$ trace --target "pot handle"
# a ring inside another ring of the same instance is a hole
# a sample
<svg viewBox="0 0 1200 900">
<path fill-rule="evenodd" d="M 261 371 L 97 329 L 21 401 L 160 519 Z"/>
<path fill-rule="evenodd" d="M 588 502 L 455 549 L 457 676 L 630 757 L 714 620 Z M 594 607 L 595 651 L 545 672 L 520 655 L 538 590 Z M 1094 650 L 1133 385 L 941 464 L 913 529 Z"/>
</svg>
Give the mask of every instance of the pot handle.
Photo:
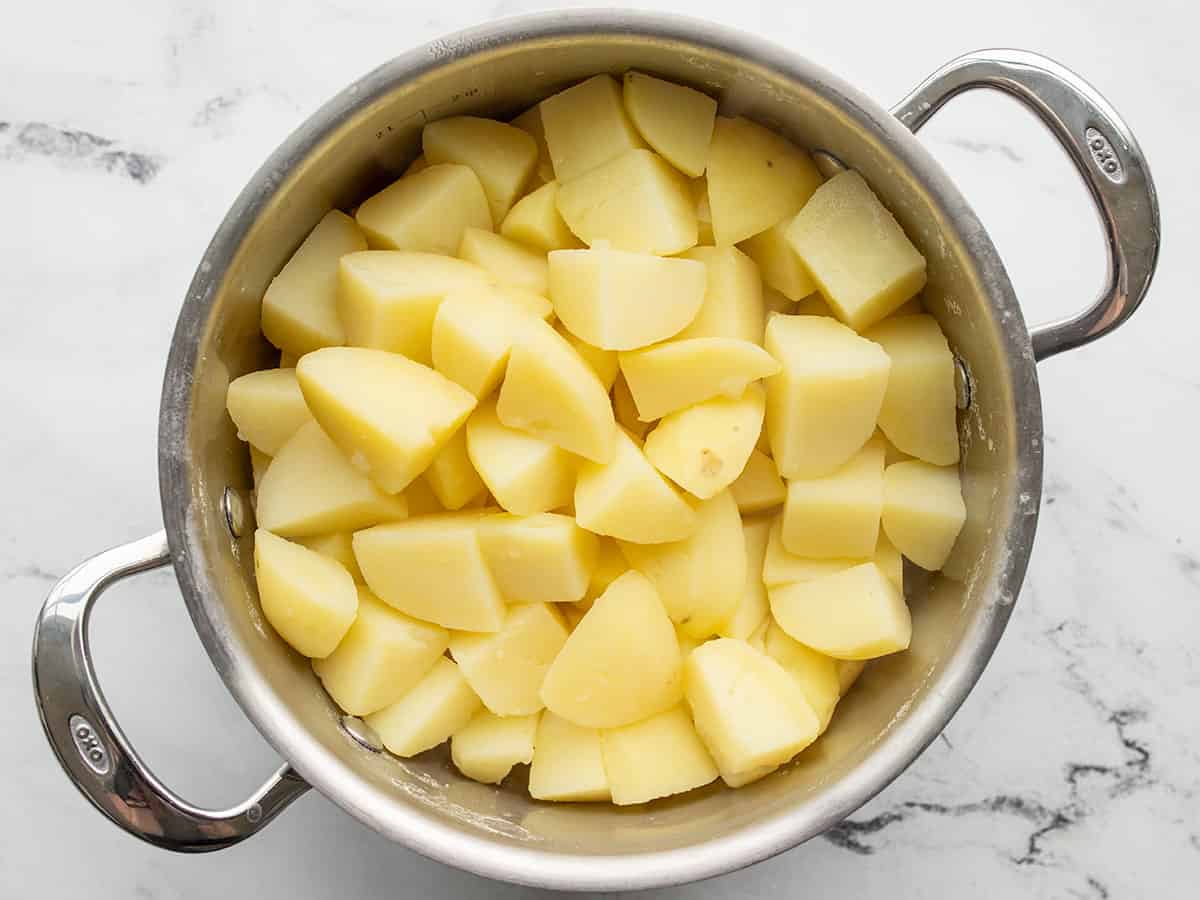
<svg viewBox="0 0 1200 900">
<path fill-rule="evenodd" d="M 128 576 L 167 565 L 171 558 L 164 531 L 109 550 L 80 564 L 60 580 L 49 593 L 36 624 L 33 646 L 33 685 L 40 719 L 52 748 L 71 781 L 95 807 L 127 832 L 157 846 L 181 852 L 204 852 L 230 846 L 254 834 L 308 789 L 309 785 L 286 764 L 246 801 L 226 810 L 208 810 L 192 806 L 163 785 L 144 765 L 118 726 L 96 680 L 88 643 L 88 625 L 92 604 L 109 586 Z"/>
<path fill-rule="evenodd" d="M 1141 149 L 1122 118 L 1094 88 L 1077 75 L 1046 57 L 1021 50 L 991 49 L 966 54 L 942 66 L 892 109 L 892 113 L 915 134 L 945 102 L 962 92 L 977 88 L 990 88 L 1008 93 L 1037 115 L 1068 154 L 1088 188 L 1104 227 L 1108 249 L 1108 275 L 1105 288 L 1092 306 L 1076 316 L 1037 327 L 1032 332 L 1033 351 L 1037 361 L 1095 340 L 1122 324 L 1140 305 L 1151 281 L 1160 248 L 1160 220 L 1154 184 Z"/>
</svg>

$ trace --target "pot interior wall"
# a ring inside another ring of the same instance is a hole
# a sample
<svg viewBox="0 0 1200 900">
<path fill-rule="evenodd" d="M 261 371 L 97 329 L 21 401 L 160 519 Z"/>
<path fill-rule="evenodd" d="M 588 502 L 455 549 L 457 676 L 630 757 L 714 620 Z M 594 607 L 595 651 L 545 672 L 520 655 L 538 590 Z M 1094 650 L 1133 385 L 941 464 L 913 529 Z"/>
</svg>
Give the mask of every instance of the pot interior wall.
<svg viewBox="0 0 1200 900">
<path fill-rule="evenodd" d="M 853 94 L 832 98 L 815 90 L 808 67 L 785 56 L 748 62 L 716 48 L 656 37 L 614 33 L 532 38 L 523 43 L 485 47 L 457 61 L 455 45 L 435 47 L 422 74 L 387 88 L 392 69 L 383 68 L 334 103 L 359 102 L 359 110 L 332 130 L 314 135 L 269 173 L 266 188 L 247 201 L 254 220 L 215 288 L 209 312 L 200 329 L 184 444 L 176 470 L 190 475 L 185 526 L 189 559 L 182 562 L 214 589 L 193 600 L 192 612 L 218 667 L 238 666 L 255 677 L 242 680 L 241 703 L 275 743 L 287 728 L 320 746 L 327 765 L 374 787 L 373 823 L 387 832 L 387 809 L 411 811 L 496 842 L 517 842 L 555 853 L 611 854 L 661 850 L 690 845 L 809 806 L 826 826 L 837 813 L 828 803 L 831 786 L 855 775 L 905 721 L 945 697 L 945 679 L 982 666 L 994 617 L 1006 616 L 1011 597 L 999 594 L 1000 577 L 1012 562 L 1006 533 L 1017 509 L 1014 489 L 1018 442 L 1012 366 L 1002 335 L 1001 312 L 989 296 L 973 258 L 991 247 L 983 233 L 964 233 L 906 164 L 913 151 Z M 735 792 L 716 786 L 642 809 L 544 805 L 528 800 L 521 775 L 498 790 L 466 781 L 438 751 L 408 762 L 369 752 L 351 741 L 339 727 L 339 716 L 304 661 L 277 638 L 261 617 L 252 578 L 252 537 L 231 541 L 219 504 L 224 487 L 251 488 L 248 457 L 223 409 L 228 381 L 276 359 L 259 334 L 259 301 L 267 284 L 314 224 L 331 207 L 347 209 L 398 174 L 419 151 L 420 128 L 431 119 L 458 114 L 509 116 L 564 86 L 602 70 L 619 74 L 631 67 L 693 85 L 719 98 L 724 112 L 744 114 L 779 130 L 806 147 L 825 149 L 864 174 L 928 258 L 930 279 L 924 298 L 973 374 L 974 402 L 961 421 L 969 522 L 946 574 L 929 579 L 910 569 L 908 598 L 916 619 L 912 650 L 872 664 L 841 706 L 827 735 L 795 763 L 758 783 Z M 267 715 L 279 718 L 274 727 L 263 727 Z"/>
</svg>

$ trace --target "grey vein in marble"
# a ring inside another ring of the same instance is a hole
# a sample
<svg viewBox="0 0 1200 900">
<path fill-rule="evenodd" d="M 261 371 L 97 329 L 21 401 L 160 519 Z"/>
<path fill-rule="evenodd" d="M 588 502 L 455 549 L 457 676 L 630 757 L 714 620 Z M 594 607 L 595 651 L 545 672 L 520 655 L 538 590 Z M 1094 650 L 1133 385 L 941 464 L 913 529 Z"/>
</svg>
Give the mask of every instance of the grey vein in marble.
<svg viewBox="0 0 1200 900">
<path fill-rule="evenodd" d="M 163 164 L 161 156 L 124 147 L 118 141 L 83 130 L 59 127 L 46 122 L 0 122 L 0 160 L 19 160 L 30 156 L 47 158 L 67 166 L 85 166 L 130 179 L 140 184 L 147 184 L 157 175 Z"/>
</svg>

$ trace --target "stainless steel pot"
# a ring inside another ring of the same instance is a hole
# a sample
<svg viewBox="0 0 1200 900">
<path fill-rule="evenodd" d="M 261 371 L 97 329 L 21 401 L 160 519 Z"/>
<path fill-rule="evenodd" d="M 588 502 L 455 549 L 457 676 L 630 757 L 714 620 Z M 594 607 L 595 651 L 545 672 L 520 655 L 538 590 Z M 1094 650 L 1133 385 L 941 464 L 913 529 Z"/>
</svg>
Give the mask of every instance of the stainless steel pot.
<svg viewBox="0 0 1200 900">
<path fill-rule="evenodd" d="M 1047 59 L 1015 50 L 984 51 L 949 62 L 889 112 L 837 78 L 790 51 L 705 23 L 655 15 L 593 11 L 518 18 L 453 35 L 396 59 L 347 88 L 314 115 L 274 153 L 237 199 L 201 261 L 180 314 L 166 369 L 160 416 L 160 481 L 165 531 L 94 556 L 53 588 L 38 621 L 33 650 L 34 684 L 45 732 L 68 777 L 101 812 L 132 834 L 170 850 L 203 851 L 226 847 L 257 832 L 311 785 L 373 829 L 430 857 L 494 878 L 564 889 L 631 889 L 691 881 L 746 866 L 807 840 L 838 822 L 886 786 L 938 735 L 975 683 L 1002 633 L 1023 577 L 1037 521 L 1042 477 L 1042 420 L 1035 362 L 1108 333 L 1134 312 L 1149 285 L 1160 240 L 1155 190 L 1137 143 L 1115 111 L 1085 82 Z M 263 623 L 254 588 L 245 495 L 250 483 L 247 455 L 224 411 L 225 389 L 232 378 L 268 363 L 268 349 L 259 334 L 259 301 L 269 280 L 326 210 L 350 205 L 397 174 L 416 153 L 423 123 L 450 114 L 510 115 L 587 74 L 633 68 L 697 86 L 718 96 L 724 108 L 751 116 L 863 173 L 928 258 L 927 304 L 939 319 L 963 365 L 962 470 L 969 519 L 946 571 L 909 591 L 915 622 L 912 650 L 873 664 L 841 707 L 827 736 L 794 764 L 737 792 L 715 786 L 641 809 L 539 805 L 518 785 L 496 789 L 462 779 L 442 755 L 401 762 L 371 747 L 370 738 L 340 716 L 302 660 Z M 240 706 L 287 763 L 251 798 L 232 809 L 213 811 L 189 805 L 152 776 L 122 734 L 95 680 L 87 642 L 88 610 L 103 590 L 121 577 L 173 563 L 184 600 L 213 663 Z M 1004 269 L 981 223 L 913 133 L 950 97 L 978 86 L 1003 90 L 1034 111 L 1067 151 L 1090 190 L 1106 230 L 1111 270 L 1101 297 L 1076 318 L 1028 331 Z"/>
</svg>

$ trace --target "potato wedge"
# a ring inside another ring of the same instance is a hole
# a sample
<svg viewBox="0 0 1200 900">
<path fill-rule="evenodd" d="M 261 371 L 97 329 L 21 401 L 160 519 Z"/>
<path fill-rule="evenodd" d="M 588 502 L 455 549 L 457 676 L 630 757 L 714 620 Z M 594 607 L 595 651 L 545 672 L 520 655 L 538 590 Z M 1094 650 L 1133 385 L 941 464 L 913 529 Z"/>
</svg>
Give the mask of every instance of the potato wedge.
<svg viewBox="0 0 1200 900">
<path fill-rule="evenodd" d="M 542 296 L 547 295 L 547 258 L 541 251 L 532 249 L 503 236 L 479 228 L 469 228 L 464 230 L 462 241 L 458 250 L 459 258 L 474 263 L 490 273 L 498 284 L 509 286 Z"/>
<path fill-rule="evenodd" d="M 543 130 L 555 176 L 560 183 L 565 184 L 631 149 L 643 147 L 644 143 L 625 111 L 620 84 L 609 75 L 599 74 L 545 99 L 539 105 Z"/>
<path fill-rule="evenodd" d="M 640 804 L 654 799 L 688 791 L 710 783 L 719 777 L 717 768 L 695 729 L 690 712 L 682 704 L 638 722 L 601 732 L 602 753 L 613 802 L 618 805 Z"/>
<path fill-rule="evenodd" d="M 782 518 L 781 542 L 789 552 L 803 557 L 823 559 L 869 559 L 876 550 L 884 498 L 883 479 L 884 475 L 883 448 L 877 441 L 870 441 L 857 455 L 831 474 L 820 478 L 790 480 Z"/>
<path fill-rule="evenodd" d="M 491 223 L 500 223 L 522 193 L 536 167 L 538 159 L 538 146 L 534 138 L 517 127 L 490 119 L 470 116 L 456 116 L 427 123 L 422 134 L 423 154 L 431 166 L 447 163 L 469 166 L 478 177 L 488 201 Z"/>
<path fill-rule="evenodd" d="M 529 778 L 529 793 L 536 800 L 561 801 L 606 801 L 611 799 L 609 785 L 603 761 L 600 730 L 575 725 L 547 710 L 541 714 L 534 744 L 534 753 Z"/>
<path fill-rule="evenodd" d="M 525 516 L 560 508 L 571 501 L 575 487 L 576 466 L 573 457 L 559 447 L 532 435 L 503 425 L 496 414 L 495 402 L 487 399 L 469 418 L 466 425 L 467 452 L 472 464 L 500 506 L 508 512 Z"/>
<path fill-rule="evenodd" d="M 499 717 L 484 709 L 477 713 L 468 724 L 451 736 L 451 757 L 456 767 L 467 777 L 485 784 L 499 784 L 509 773 L 515 765 L 533 761 L 534 741 L 539 719 L 538 715 Z"/>
<path fill-rule="evenodd" d="M 313 420 L 298 384 L 295 369 L 264 369 L 238 377 L 230 383 L 227 393 L 227 409 L 237 428 L 239 437 L 270 456 L 274 456 L 301 426 Z"/>
<path fill-rule="evenodd" d="M 402 758 L 415 756 L 442 743 L 468 724 L 481 707 L 481 702 L 471 689 L 455 663 L 442 656 L 418 683 L 397 702 L 366 717 L 366 721 L 390 752 Z"/>
<path fill-rule="evenodd" d="M 558 182 L 552 180 L 541 187 L 522 198 L 515 204 L 501 224 L 500 231 L 506 238 L 542 251 L 549 251 L 582 247 L 583 243 L 572 233 L 558 210 L 557 199 L 560 186 Z"/>
<path fill-rule="evenodd" d="M 464 165 L 443 164 L 429 166 L 413 174 L 405 176 L 363 202 L 355 214 L 356 222 L 365 234 L 370 247 L 375 249 L 416 251 L 452 255 L 458 250 L 465 227 L 476 227 L 491 230 L 493 225 L 488 199 L 480 180 L 472 169 Z"/>
<path fill-rule="evenodd" d="M 717 107 L 716 100 L 696 90 L 642 73 L 630 71 L 623 78 L 623 101 L 630 118 L 646 142 L 677 169 L 693 178 L 703 175 L 706 167 Z"/>
<path fill-rule="evenodd" d="M 883 496 L 882 515 L 883 527 L 891 541 L 902 554 L 924 569 L 936 571 L 944 565 L 965 522 L 966 514 L 958 471 L 956 466 L 935 466 L 925 462 L 914 460 L 889 465 L 883 474 L 882 489 Z"/>
<path fill-rule="evenodd" d="M 762 292 L 762 280 L 752 259 L 734 246 L 718 247 L 696 247 L 683 254 L 683 258 L 704 263 L 707 276 L 703 302 L 698 312 L 688 325 L 676 337 L 680 340 L 705 337 L 726 337 L 762 344 L 765 322 Z"/>
</svg>

